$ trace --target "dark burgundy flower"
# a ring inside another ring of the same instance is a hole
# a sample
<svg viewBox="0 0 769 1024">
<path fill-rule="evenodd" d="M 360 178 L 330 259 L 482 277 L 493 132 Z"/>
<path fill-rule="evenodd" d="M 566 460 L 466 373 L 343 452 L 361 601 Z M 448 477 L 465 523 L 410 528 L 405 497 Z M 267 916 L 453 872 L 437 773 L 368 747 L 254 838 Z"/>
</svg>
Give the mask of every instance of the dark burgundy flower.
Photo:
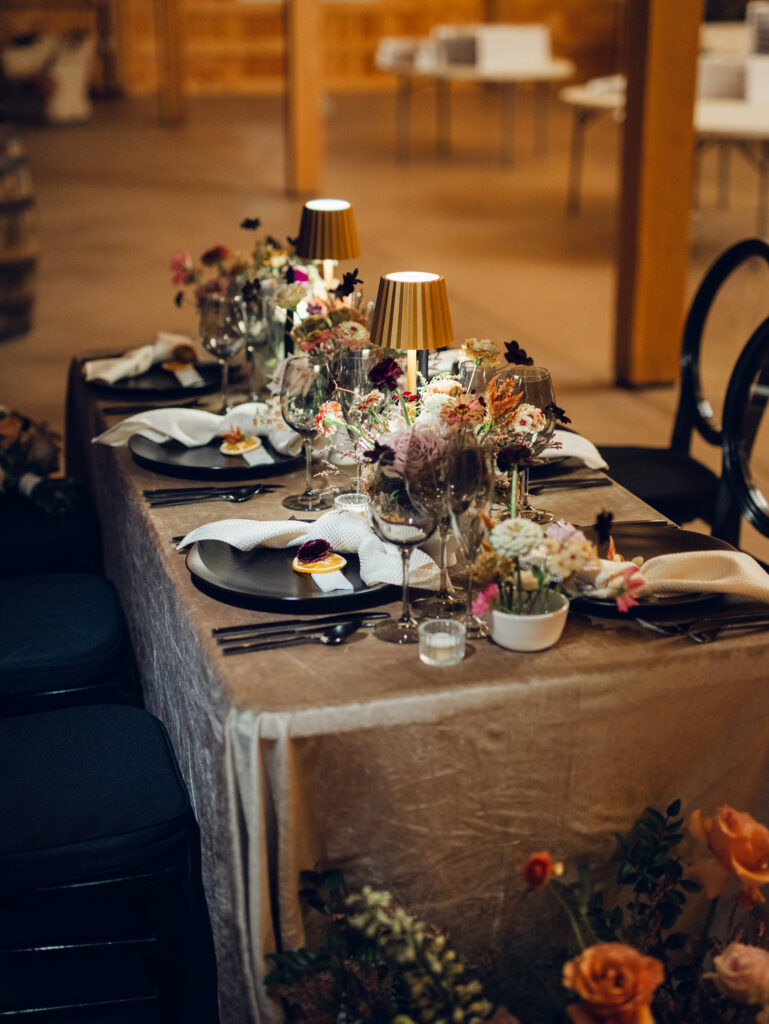
<svg viewBox="0 0 769 1024">
<path fill-rule="evenodd" d="M 516 365 L 533 365 L 534 361 L 518 343 L 517 341 L 513 340 L 504 344 L 506 349 L 505 358 L 507 362 Z"/>
<path fill-rule="evenodd" d="M 565 410 L 553 402 L 551 402 L 543 410 L 548 416 L 552 416 L 556 421 L 565 425 L 571 423 L 571 419 L 565 414 Z"/>
<path fill-rule="evenodd" d="M 291 284 L 295 283 L 296 278 L 295 273 L 293 266 L 289 265 L 286 269 L 285 277 L 285 281 L 287 284 Z"/>
<path fill-rule="evenodd" d="M 295 249 L 297 244 L 299 240 L 298 236 L 294 237 L 287 236 L 287 241 L 289 245 L 292 249 Z M 272 239 L 268 238 L 268 242 L 271 244 Z M 273 246 L 276 248 L 281 248 L 278 246 Z"/>
<path fill-rule="evenodd" d="M 240 228 L 247 230 L 257 230 L 261 224 L 261 220 L 258 218 L 245 218 L 241 223 Z"/>
<path fill-rule="evenodd" d="M 355 289 L 355 285 L 365 283 L 357 277 L 358 271 L 357 267 L 351 272 L 347 272 L 343 274 L 342 282 L 333 290 L 336 295 L 341 298 L 351 295 Z"/>
<path fill-rule="evenodd" d="M 326 395 L 326 400 L 331 399 L 336 392 L 338 387 L 337 383 L 334 377 L 330 376 L 327 388 Z"/>
<path fill-rule="evenodd" d="M 527 465 L 531 465 L 533 461 L 530 446 L 523 444 L 514 444 L 501 449 L 497 456 L 497 465 L 501 472 L 509 472 L 516 466 Z"/>
<path fill-rule="evenodd" d="M 218 264 L 229 255 L 229 249 L 223 245 L 216 245 L 205 251 L 201 257 L 201 262 L 206 266 L 213 266 Z"/>
<path fill-rule="evenodd" d="M 605 543 L 609 541 L 610 537 L 613 518 L 613 513 L 607 511 L 603 511 L 596 517 L 595 528 L 599 543 Z"/>
<path fill-rule="evenodd" d="M 371 384 L 378 388 L 386 388 L 390 391 L 395 391 L 402 373 L 401 369 L 396 360 L 391 357 L 385 357 L 378 362 L 369 373 L 369 380 Z"/>
<path fill-rule="evenodd" d="M 184 292 L 179 290 L 174 297 L 174 302 L 177 307 L 179 307 L 182 305 L 184 297 Z"/>
<path fill-rule="evenodd" d="M 388 465 L 393 463 L 395 458 L 395 454 L 392 448 L 387 445 L 382 445 L 375 443 L 374 447 L 368 450 L 363 453 L 363 458 L 368 461 L 377 464 Z"/>
<path fill-rule="evenodd" d="M 254 302 L 258 298 L 261 285 L 258 278 L 254 278 L 253 280 L 247 280 L 243 285 L 241 289 L 241 293 L 243 300 L 247 303 Z"/>
<path fill-rule="evenodd" d="M 322 560 L 331 550 L 331 546 L 328 541 L 321 539 L 315 539 L 306 542 L 300 546 L 297 552 L 297 557 L 300 562 L 310 563 Z"/>
</svg>

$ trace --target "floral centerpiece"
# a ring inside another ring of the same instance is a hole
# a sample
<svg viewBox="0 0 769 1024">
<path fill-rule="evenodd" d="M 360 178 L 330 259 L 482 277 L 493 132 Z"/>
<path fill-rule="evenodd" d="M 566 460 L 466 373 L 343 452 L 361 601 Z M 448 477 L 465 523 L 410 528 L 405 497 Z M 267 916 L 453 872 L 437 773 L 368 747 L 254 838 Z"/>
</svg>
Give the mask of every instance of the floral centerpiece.
<svg viewBox="0 0 769 1024">
<path fill-rule="evenodd" d="M 18 493 L 28 498 L 36 505 L 48 513 L 59 514 L 71 511 L 79 501 L 79 489 L 71 479 L 53 476 L 59 471 L 60 453 L 60 435 L 49 429 L 46 423 L 38 423 L 4 406 L 0 406 L 0 493 Z"/>
</svg>

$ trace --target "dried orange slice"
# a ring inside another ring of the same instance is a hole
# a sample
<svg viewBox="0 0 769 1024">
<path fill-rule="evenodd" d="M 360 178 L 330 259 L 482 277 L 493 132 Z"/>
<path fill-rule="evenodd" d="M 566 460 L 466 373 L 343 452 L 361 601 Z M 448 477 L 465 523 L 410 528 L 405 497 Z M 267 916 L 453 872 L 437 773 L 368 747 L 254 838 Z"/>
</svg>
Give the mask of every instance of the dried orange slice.
<svg viewBox="0 0 769 1024">
<path fill-rule="evenodd" d="M 347 560 L 342 556 L 333 552 L 329 552 L 324 558 L 311 562 L 305 562 L 299 561 L 298 557 L 295 557 L 292 564 L 292 568 L 296 571 L 302 573 L 324 573 L 336 571 L 342 568 L 347 564 Z"/>
<path fill-rule="evenodd" d="M 223 441 L 219 449 L 222 454 L 232 456 L 238 456 L 257 449 L 263 444 L 259 437 L 250 437 L 235 441 Z"/>
<path fill-rule="evenodd" d="M 166 361 L 161 364 L 162 369 L 171 372 L 175 372 L 183 370 L 192 365 L 195 365 L 191 362 Z"/>
</svg>

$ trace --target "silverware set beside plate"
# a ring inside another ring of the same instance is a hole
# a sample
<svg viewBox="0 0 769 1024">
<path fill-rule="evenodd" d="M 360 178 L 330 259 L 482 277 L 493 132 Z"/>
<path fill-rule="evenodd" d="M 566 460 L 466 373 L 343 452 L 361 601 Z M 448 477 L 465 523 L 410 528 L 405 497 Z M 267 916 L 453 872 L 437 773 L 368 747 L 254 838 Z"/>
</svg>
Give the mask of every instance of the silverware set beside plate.
<svg viewBox="0 0 769 1024">
<path fill-rule="evenodd" d="M 528 493 L 535 496 L 547 490 L 564 489 L 572 490 L 611 486 L 613 482 L 608 476 L 584 477 L 579 478 L 562 477 L 534 482 L 529 486 Z"/>
<path fill-rule="evenodd" d="M 268 493 L 284 486 L 280 484 L 255 484 L 251 485 L 216 487 L 212 486 L 200 487 L 178 487 L 143 491 L 144 498 L 151 508 L 167 508 L 213 501 L 224 501 L 238 503 L 246 501 L 259 494 Z"/>
<path fill-rule="evenodd" d="M 288 619 L 275 622 L 217 628 L 211 631 L 224 655 L 230 655 L 314 643 L 330 646 L 338 646 L 359 629 L 374 626 L 377 622 L 390 617 L 387 612 L 356 612 L 324 616 L 311 621 L 299 619 Z"/>
<path fill-rule="evenodd" d="M 713 642 L 723 634 L 746 633 L 758 632 L 769 628 L 769 606 L 763 610 L 741 612 L 735 611 L 731 612 L 727 611 L 709 616 L 702 616 L 693 620 L 678 622 L 660 622 L 636 616 L 634 621 L 647 630 L 669 637 L 682 637 L 700 644 Z"/>
</svg>

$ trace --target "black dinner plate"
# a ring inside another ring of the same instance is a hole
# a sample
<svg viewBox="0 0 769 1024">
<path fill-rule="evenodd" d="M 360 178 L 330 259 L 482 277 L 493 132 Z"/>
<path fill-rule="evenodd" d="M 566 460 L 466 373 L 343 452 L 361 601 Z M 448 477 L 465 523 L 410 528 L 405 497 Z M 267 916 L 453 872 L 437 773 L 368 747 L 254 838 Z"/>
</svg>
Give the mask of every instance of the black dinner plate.
<svg viewBox="0 0 769 1024">
<path fill-rule="evenodd" d="M 112 384 L 102 381 L 89 381 L 89 387 L 111 398 L 130 398 L 138 400 L 177 399 L 187 396 L 211 393 L 220 386 L 221 373 L 218 363 L 196 363 L 196 369 L 203 379 L 202 383 L 183 387 L 171 371 L 164 370 L 160 364 L 156 364 L 143 374 L 135 377 L 121 379 Z"/>
<path fill-rule="evenodd" d="M 295 572 L 291 567 L 296 548 L 278 549 L 259 547 L 245 553 L 221 541 L 203 540 L 193 546 L 187 556 L 186 563 L 196 585 L 218 599 L 237 606 L 269 611 L 290 611 L 300 613 L 315 613 L 345 610 L 390 602 L 397 589 L 382 583 L 367 585 L 360 579 L 358 555 L 345 553 L 347 564 L 343 571 L 355 590 L 324 593 L 317 588 L 309 574 Z"/>
<path fill-rule="evenodd" d="M 697 551 L 720 550 L 734 551 L 733 546 L 718 538 L 663 523 L 650 523 L 628 524 L 617 523 L 610 531 L 617 551 L 627 562 L 639 556 L 646 560 L 659 555 Z M 658 597 L 640 597 L 638 606 L 625 613 L 618 612 L 615 601 L 611 599 L 601 599 L 584 596 L 572 600 L 572 609 L 593 615 L 626 617 L 635 613 L 645 616 L 656 611 L 663 612 L 669 609 L 681 612 L 685 606 L 710 601 L 720 601 L 724 595 L 709 593 L 682 593 Z M 598 535 L 595 527 L 581 527 L 587 538 L 597 544 L 600 557 L 605 557 L 609 541 L 598 544 Z"/>
<path fill-rule="evenodd" d="M 293 469 L 303 461 L 301 456 L 284 455 L 273 448 L 265 437 L 261 442 L 275 461 L 271 464 L 249 466 L 241 456 L 226 456 L 219 451 L 221 441 L 217 438 L 205 445 L 189 448 L 174 440 L 156 442 L 135 433 L 129 438 L 128 447 L 137 463 L 144 468 L 170 476 L 207 480 L 245 480 L 282 473 Z"/>
</svg>

